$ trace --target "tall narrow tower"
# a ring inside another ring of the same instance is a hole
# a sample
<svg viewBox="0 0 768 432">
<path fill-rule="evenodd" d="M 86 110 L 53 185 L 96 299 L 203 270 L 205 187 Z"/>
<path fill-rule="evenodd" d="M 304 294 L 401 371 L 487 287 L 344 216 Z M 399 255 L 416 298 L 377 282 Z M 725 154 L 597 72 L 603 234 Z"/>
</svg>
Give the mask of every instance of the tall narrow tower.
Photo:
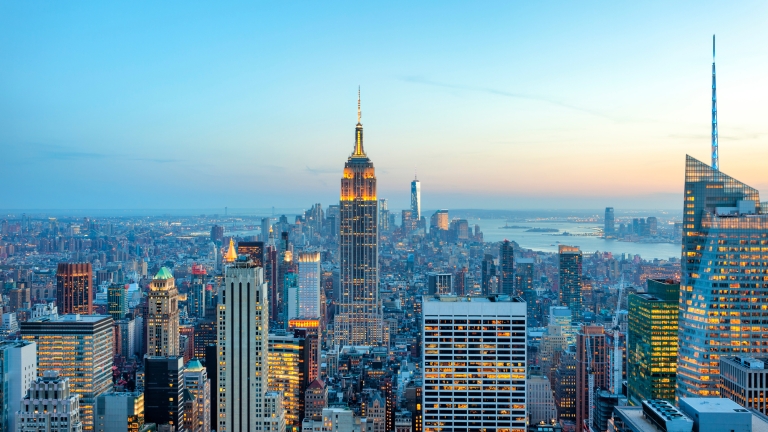
<svg viewBox="0 0 768 432">
<path fill-rule="evenodd" d="M 334 321 L 335 343 L 339 345 L 379 345 L 382 341 L 382 317 L 378 294 L 378 218 L 375 169 L 372 162 L 365 154 L 363 146 L 363 128 L 361 122 L 360 99 L 358 96 L 358 122 L 355 129 L 355 148 L 345 165 L 341 182 L 340 207 L 340 282 L 339 309 Z"/>
<path fill-rule="evenodd" d="M 411 210 L 412 218 L 417 221 L 417 224 L 421 219 L 421 203 L 420 188 L 420 184 L 419 179 L 415 178 L 411 183 Z"/>
<path fill-rule="evenodd" d="M 717 115 L 716 86 L 715 52 L 715 35 L 713 35 L 713 52 L 712 75 L 712 124 L 711 135 L 712 168 L 715 170 L 719 170 L 719 161 L 718 138 Z"/>
<path fill-rule="evenodd" d="M 179 355 L 179 322 L 178 291 L 175 285 L 175 280 L 170 270 L 163 266 L 150 283 L 150 290 L 148 298 L 148 317 L 147 328 L 148 336 L 147 353 L 151 356 L 160 356 L 175 357 Z"/>
</svg>

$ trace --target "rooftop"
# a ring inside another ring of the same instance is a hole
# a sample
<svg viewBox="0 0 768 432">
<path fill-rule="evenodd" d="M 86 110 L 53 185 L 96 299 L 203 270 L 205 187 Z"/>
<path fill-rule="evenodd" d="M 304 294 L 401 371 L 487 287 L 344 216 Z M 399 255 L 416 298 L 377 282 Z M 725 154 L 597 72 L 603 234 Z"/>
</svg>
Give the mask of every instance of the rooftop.
<svg viewBox="0 0 768 432">
<path fill-rule="evenodd" d="M 153 278 L 154 279 L 172 279 L 173 275 L 171 271 L 166 267 L 162 267 L 158 272 Z"/>
<path fill-rule="evenodd" d="M 482 302 L 486 303 L 507 302 L 524 302 L 524 300 L 518 297 L 513 297 L 506 295 L 475 296 L 439 295 L 441 296 L 424 296 L 424 301 L 431 302 Z"/>
<path fill-rule="evenodd" d="M 719 413 L 723 414 L 727 413 L 730 414 L 734 412 L 746 412 L 747 410 L 743 407 L 730 399 L 724 398 L 680 398 L 680 402 L 685 403 L 692 408 L 701 413 Z"/>
</svg>

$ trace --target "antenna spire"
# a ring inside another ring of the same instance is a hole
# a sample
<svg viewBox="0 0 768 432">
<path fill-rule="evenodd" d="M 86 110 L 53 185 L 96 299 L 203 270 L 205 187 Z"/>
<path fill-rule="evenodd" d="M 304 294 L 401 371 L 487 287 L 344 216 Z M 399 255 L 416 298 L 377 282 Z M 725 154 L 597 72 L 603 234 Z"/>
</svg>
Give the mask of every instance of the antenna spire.
<svg viewBox="0 0 768 432">
<path fill-rule="evenodd" d="M 711 142 L 712 164 L 712 168 L 717 171 L 719 171 L 719 161 L 718 138 L 717 113 L 716 90 L 716 80 L 715 57 L 715 35 L 713 35 L 713 52 L 712 75 L 712 117 Z"/>
<path fill-rule="evenodd" d="M 363 128 L 361 122 L 360 94 L 360 87 L 358 87 L 358 121 L 356 127 L 355 147 L 352 157 L 366 157 L 363 147 Z"/>
<path fill-rule="evenodd" d="M 360 85 L 358 88 L 358 116 L 357 114 L 358 120 L 358 124 L 362 123 L 361 122 L 361 111 L 360 92 Z"/>
</svg>

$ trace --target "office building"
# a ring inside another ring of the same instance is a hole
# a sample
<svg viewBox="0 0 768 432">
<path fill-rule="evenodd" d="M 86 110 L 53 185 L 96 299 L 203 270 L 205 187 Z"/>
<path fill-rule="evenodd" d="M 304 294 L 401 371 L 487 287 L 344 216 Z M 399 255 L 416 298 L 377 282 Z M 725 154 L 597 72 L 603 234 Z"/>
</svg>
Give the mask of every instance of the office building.
<svg viewBox="0 0 768 432">
<path fill-rule="evenodd" d="M 108 297 L 108 312 L 115 321 L 124 319 L 128 311 L 127 286 L 122 284 L 116 284 L 112 283 L 107 289 Z"/>
<path fill-rule="evenodd" d="M 192 267 L 192 271 L 190 288 L 188 294 L 188 312 L 190 316 L 197 318 L 205 318 L 208 305 L 208 296 L 206 291 L 207 287 L 206 282 L 206 278 L 207 272 L 204 266 L 200 264 L 194 264 Z"/>
<path fill-rule="evenodd" d="M 646 293 L 630 293 L 628 303 L 627 374 L 628 399 L 635 405 L 639 405 L 642 400 L 661 399 L 675 402 L 675 394 L 677 371 L 678 319 L 679 309 L 679 283 L 671 280 L 658 280 L 648 279 Z"/>
<path fill-rule="evenodd" d="M 293 333 L 296 337 L 305 339 L 305 344 L 307 351 L 305 358 L 306 360 L 306 380 L 304 385 L 307 385 L 319 377 L 320 364 L 321 332 L 321 321 L 318 319 L 294 319 L 289 321 L 289 331 Z"/>
<path fill-rule="evenodd" d="M 582 254 L 579 248 L 565 245 L 559 245 L 559 299 L 561 304 L 570 308 L 573 322 L 581 322 L 582 314 L 582 299 L 581 295 L 582 283 Z"/>
<path fill-rule="evenodd" d="M 643 400 L 640 406 L 617 406 L 613 408 L 613 417 L 608 422 L 608 430 L 615 432 L 693 432 L 693 421 L 684 414 L 668 401 L 664 400 Z"/>
<path fill-rule="evenodd" d="M 94 428 L 94 410 L 96 397 L 112 389 L 113 343 L 113 321 L 110 316 L 69 314 L 60 316 L 47 317 L 21 323 L 22 339 L 37 343 L 37 353 L 38 375 L 42 375 L 47 371 L 59 371 L 61 378 L 68 378 L 72 393 L 80 395 L 79 407 L 81 411 L 80 419 L 83 423 L 83 430 L 91 432 Z"/>
<path fill-rule="evenodd" d="M 363 146 L 363 127 L 360 121 L 360 103 L 358 98 L 358 122 L 356 126 L 354 151 L 346 163 L 341 181 L 339 254 L 340 260 L 340 292 L 334 324 L 335 345 L 380 345 L 382 341 L 382 314 L 378 288 L 378 235 L 376 181 L 374 166 L 365 153 Z"/>
<path fill-rule="evenodd" d="M 615 236 L 615 222 L 614 207 L 606 207 L 605 211 L 604 222 L 604 237 L 608 238 Z"/>
<path fill-rule="evenodd" d="M 425 432 L 444 430 L 494 430 L 525 431 L 527 419 L 526 384 L 526 307 L 522 299 L 506 296 L 471 297 L 444 296 L 437 297 L 423 296 L 423 312 L 424 346 L 422 357 L 424 368 L 423 395 L 423 426 Z M 467 370 L 466 376 L 453 373 L 460 370 Z M 480 349 L 482 345 L 493 349 Z M 476 379 L 480 373 L 484 379 Z"/>
<path fill-rule="evenodd" d="M 449 227 L 449 213 L 447 209 L 438 210 L 432 215 L 430 223 L 430 231 L 434 229 L 435 230 L 447 231 Z"/>
<path fill-rule="evenodd" d="M 768 352 L 762 341 L 764 321 L 768 319 L 768 309 L 761 309 L 755 306 L 768 302 L 768 289 L 763 274 L 768 261 L 768 214 L 763 214 L 758 191 L 687 155 L 686 164 L 685 201 L 683 225 L 683 250 L 681 262 L 680 311 L 679 331 L 680 341 L 678 358 L 677 395 L 681 397 L 710 397 L 718 395 L 719 357 L 746 354 L 757 355 Z"/>
<path fill-rule="evenodd" d="M 543 320 L 537 304 L 537 296 L 533 285 L 534 273 L 534 260 L 531 258 L 517 258 L 515 261 L 515 289 L 518 295 L 522 296 L 526 303 L 529 326 L 533 326 L 540 325 Z"/>
<path fill-rule="evenodd" d="M 608 356 L 609 352 L 607 348 L 605 331 L 602 326 L 583 325 L 576 334 L 576 428 L 581 428 L 588 418 L 589 410 L 589 381 L 590 369 L 594 379 L 594 389 L 609 387 L 608 375 L 610 366 Z"/>
<path fill-rule="evenodd" d="M 310 418 L 322 416 L 322 410 L 328 406 L 328 390 L 323 380 L 317 379 L 310 383 L 305 392 L 304 400 L 305 404 L 305 411 L 304 418 Z"/>
<path fill-rule="evenodd" d="M 710 398 L 679 398 L 679 407 L 681 412 L 693 421 L 693 431 L 700 432 L 721 432 L 725 431 L 740 432 L 752 432 L 753 428 L 753 414 L 748 410 L 729 399 L 712 397 Z M 768 424 L 764 420 L 759 430 L 764 430 L 768 428 Z"/>
<path fill-rule="evenodd" d="M 179 355 L 179 324 L 178 291 L 175 285 L 175 280 L 170 270 L 163 266 L 158 273 L 154 276 L 150 284 L 148 299 L 147 332 L 147 354 L 153 356 L 174 357 Z"/>
<path fill-rule="evenodd" d="M 757 358 L 745 356 L 734 356 L 730 357 L 721 357 L 720 362 L 720 391 L 722 396 L 735 402 L 744 407 L 749 408 L 768 415 L 768 370 L 765 366 L 765 358 Z"/>
<path fill-rule="evenodd" d="M 231 432 L 244 430 L 257 431 L 264 427 L 264 415 L 265 396 L 268 386 L 268 316 L 267 287 L 264 281 L 263 269 L 255 266 L 250 260 L 242 259 L 225 268 L 225 284 L 219 291 L 218 318 L 218 375 L 217 379 L 218 401 L 218 432 Z"/>
<path fill-rule="evenodd" d="M 419 221 L 421 220 L 421 198 L 420 181 L 415 177 L 411 184 L 411 215 L 414 220 Z"/>
<path fill-rule="evenodd" d="M 283 432 L 287 431 L 286 426 L 285 411 L 283 405 L 283 393 L 270 391 L 265 394 L 265 414 L 264 431 L 271 432 Z M 292 430 L 299 430 L 297 429 L 289 429 Z"/>
<path fill-rule="evenodd" d="M 16 414 L 17 432 L 26 432 L 52 431 L 61 432 L 79 432 L 87 429 L 81 420 L 81 409 L 79 396 L 70 390 L 70 378 L 61 376 L 55 369 L 44 372 L 30 387 L 20 405 L 20 409 Z"/>
<path fill-rule="evenodd" d="M 317 318 L 321 317 L 321 290 L 320 279 L 321 273 L 319 252 L 304 252 L 299 254 L 298 261 L 298 316 L 308 318 Z"/>
<path fill-rule="evenodd" d="M 265 245 L 267 245 L 269 241 L 269 236 L 272 229 L 271 222 L 270 218 L 262 218 L 260 225 L 260 241 Z"/>
<path fill-rule="evenodd" d="M 299 316 L 299 285 L 298 274 L 293 269 L 289 269 L 284 276 L 283 292 L 282 296 L 284 309 L 281 320 L 282 326 L 283 328 L 287 328 L 288 323 L 290 320 Z"/>
<path fill-rule="evenodd" d="M 549 311 L 549 324 L 555 324 L 561 327 L 562 333 L 566 339 L 566 345 L 575 344 L 576 339 L 575 334 L 571 309 L 565 306 L 550 306 Z"/>
<path fill-rule="evenodd" d="M 81 314 L 92 314 L 94 293 L 92 267 L 90 263 L 59 263 L 57 268 L 56 281 L 56 293 L 57 305 L 59 313 L 64 314 L 76 313 Z"/>
<path fill-rule="evenodd" d="M 552 372 L 552 377 L 553 393 L 558 416 L 558 419 L 567 422 L 574 423 L 576 419 L 577 389 L 576 382 L 576 350 L 575 345 L 569 345 L 566 350 L 561 352 Z"/>
<path fill-rule="evenodd" d="M 528 392 L 527 397 L 529 416 L 529 424 L 537 424 L 541 422 L 549 423 L 558 418 L 552 389 L 548 378 L 540 375 L 533 375 L 528 378 L 527 383 Z"/>
<path fill-rule="evenodd" d="M 145 421 L 144 393 L 138 392 L 109 392 L 99 396 L 96 401 L 96 409 L 95 432 L 138 432 L 146 430 Z"/>
<path fill-rule="evenodd" d="M 309 362 L 307 342 L 304 338 L 297 337 L 291 332 L 269 333 L 268 371 L 268 391 L 282 392 L 286 424 L 293 427 L 300 427 L 304 414 L 304 395 L 307 385 L 307 366 Z"/>
<path fill-rule="evenodd" d="M 211 421 L 211 382 L 207 375 L 207 372 L 198 359 L 194 358 L 186 365 L 183 373 L 184 385 L 186 391 L 185 396 L 186 401 L 185 406 L 185 428 L 187 432 L 210 432 L 212 428 Z"/>
<path fill-rule="evenodd" d="M 184 425 L 185 411 L 184 396 L 184 358 L 179 356 L 154 356 L 146 355 L 144 361 L 145 422 L 150 423 L 171 425 L 179 432 L 186 432 Z"/>
<path fill-rule="evenodd" d="M 497 276 L 497 269 L 492 255 L 488 254 L 485 254 L 481 264 L 481 287 L 483 295 L 490 295 L 496 293 L 495 280 Z"/>
<path fill-rule="evenodd" d="M 20 408 L 20 402 L 34 382 L 37 377 L 37 360 L 36 343 L 27 341 L 5 341 L 0 343 L 0 431 L 16 431 L 16 418 L 15 414 Z"/>
<path fill-rule="evenodd" d="M 499 283 L 500 287 L 499 292 L 506 295 L 518 295 L 515 291 L 514 276 L 514 250 L 513 245 L 509 240 L 504 240 L 500 246 L 498 272 L 499 270 Z"/>
<path fill-rule="evenodd" d="M 432 273 L 427 273 L 427 293 L 430 295 L 449 295 L 453 294 L 452 283 L 452 274 Z"/>
<path fill-rule="evenodd" d="M 211 229 L 210 236 L 210 240 L 215 243 L 218 242 L 219 246 L 223 240 L 224 234 L 224 227 L 222 226 L 217 225 L 213 225 Z"/>
<path fill-rule="evenodd" d="M 237 243 L 237 255 L 246 255 L 256 266 L 260 267 L 264 267 L 264 242 L 259 241 L 249 242 L 242 241 Z"/>
</svg>

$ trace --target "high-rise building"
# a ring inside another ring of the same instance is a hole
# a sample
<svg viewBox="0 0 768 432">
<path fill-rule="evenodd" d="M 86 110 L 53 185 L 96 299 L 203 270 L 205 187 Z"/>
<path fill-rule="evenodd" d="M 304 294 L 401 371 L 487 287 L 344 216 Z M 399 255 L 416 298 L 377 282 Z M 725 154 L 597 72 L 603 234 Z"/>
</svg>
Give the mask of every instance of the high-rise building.
<svg viewBox="0 0 768 432">
<path fill-rule="evenodd" d="M 604 326 L 583 325 L 576 335 L 576 422 L 577 430 L 589 430 L 584 427 L 589 417 L 589 375 L 594 375 L 594 385 L 593 390 L 600 388 L 609 388 L 608 374 L 610 365 Z"/>
<path fill-rule="evenodd" d="M 286 329 L 290 320 L 299 316 L 299 282 L 298 275 L 292 268 L 285 273 L 284 278 L 282 300 L 283 298 L 283 311 L 281 320 L 282 328 Z"/>
<path fill-rule="evenodd" d="M 537 306 L 537 296 L 533 286 L 534 272 L 534 260 L 531 258 L 517 258 L 515 261 L 515 289 L 518 295 L 522 296 L 526 302 L 527 308 L 527 313 L 529 326 L 541 325 L 542 318 L 540 310 Z"/>
<path fill-rule="evenodd" d="M 211 242 L 218 242 L 219 245 L 223 241 L 224 233 L 224 227 L 222 226 L 217 225 L 213 225 L 211 229 L 210 238 Z"/>
<path fill-rule="evenodd" d="M 640 405 L 641 400 L 664 399 L 674 403 L 676 383 L 678 334 L 679 294 L 680 283 L 674 281 L 648 279 L 646 293 L 630 293 L 628 300 L 627 378 L 628 398 L 635 405 Z"/>
<path fill-rule="evenodd" d="M 109 313 L 115 321 L 124 319 L 128 311 L 127 288 L 124 284 L 116 284 L 112 283 L 107 289 L 108 297 L 108 311 Z"/>
<path fill-rule="evenodd" d="M 27 341 L 5 341 L 0 343 L 0 391 L 0 427 L 0 431 L 16 431 L 16 418 L 15 414 L 20 408 L 20 402 L 36 379 L 37 375 L 37 362 L 36 343 Z"/>
<path fill-rule="evenodd" d="M 411 184 L 411 216 L 414 220 L 419 221 L 421 220 L 421 198 L 420 181 L 415 177 Z"/>
<path fill-rule="evenodd" d="M 427 294 L 432 295 L 449 295 L 453 294 L 452 281 L 452 275 L 448 273 L 437 273 L 431 272 L 427 274 Z"/>
<path fill-rule="evenodd" d="M 373 163 L 367 156 L 363 147 L 363 127 L 360 121 L 360 102 L 358 98 L 358 121 L 355 132 L 355 148 L 345 164 L 343 176 L 341 180 L 339 253 L 340 259 L 340 293 L 334 323 L 334 336 L 336 345 L 380 345 L 382 341 L 382 314 L 378 290 L 378 237 L 376 177 Z"/>
<path fill-rule="evenodd" d="M 285 413 L 286 424 L 293 427 L 300 428 L 304 413 L 304 395 L 307 385 L 307 369 L 309 352 L 305 338 L 297 337 L 291 332 L 269 333 L 268 373 L 268 390 L 283 393 L 283 406 Z"/>
<path fill-rule="evenodd" d="M 493 285 L 492 281 L 496 278 L 497 270 L 496 266 L 494 262 L 493 256 L 489 254 L 485 254 L 481 266 L 481 287 L 483 295 L 495 294 L 495 289 L 491 286 Z"/>
<path fill-rule="evenodd" d="M 262 218 L 260 226 L 260 240 L 264 245 L 268 245 L 271 228 L 271 222 L 270 218 Z"/>
<path fill-rule="evenodd" d="M 239 260 L 225 269 L 225 284 L 219 291 L 218 318 L 218 376 L 217 380 L 218 406 L 216 410 L 218 414 L 218 432 L 231 432 L 244 430 L 257 431 L 264 427 L 265 405 L 265 394 L 268 388 L 268 313 L 267 289 L 263 274 L 263 269 L 255 266 L 251 261 Z"/>
<path fill-rule="evenodd" d="M 561 304 L 570 308 L 573 322 L 580 322 L 582 315 L 581 307 L 582 305 L 581 290 L 582 286 L 582 254 L 579 248 L 565 245 L 559 245 L 559 299 Z"/>
<path fill-rule="evenodd" d="M 304 252 L 299 254 L 298 265 L 298 317 L 319 318 L 321 315 L 321 292 L 320 279 L 321 273 L 319 252 Z"/>
<path fill-rule="evenodd" d="M 449 227 L 449 213 L 447 209 L 438 210 L 432 215 L 430 223 L 430 231 L 434 229 L 437 230 L 447 231 Z"/>
<path fill-rule="evenodd" d="M 390 213 L 388 209 L 388 204 L 387 199 L 379 199 L 379 217 L 378 221 L 379 225 L 379 231 L 383 233 L 388 232 L 391 228 L 389 224 L 389 217 Z"/>
<path fill-rule="evenodd" d="M 206 316 L 206 309 L 208 306 L 208 298 L 206 290 L 206 270 L 204 266 L 199 264 L 192 265 L 191 285 L 188 295 L 188 312 L 192 317 L 203 318 Z"/>
<path fill-rule="evenodd" d="M 328 390 L 324 382 L 320 379 L 316 379 L 308 385 L 304 395 L 305 406 L 305 418 L 322 417 L 322 410 L 328 406 Z"/>
<path fill-rule="evenodd" d="M 561 353 L 552 374 L 553 391 L 558 418 L 560 420 L 568 422 L 575 422 L 576 416 L 577 393 L 576 378 L 576 356 L 575 345 L 569 345 L 566 350 Z"/>
<path fill-rule="evenodd" d="M 768 370 L 765 366 L 765 358 L 757 358 L 745 356 L 733 356 L 731 357 L 721 357 L 720 362 L 720 391 L 722 396 L 731 400 L 746 408 L 750 408 L 762 413 L 768 415 Z"/>
<path fill-rule="evenodd" d="M 306 362 L 306 380 L 304 385 L 310 383 L 319 377 L 321 353 L 320 354 L 321 341 L 320 337 L 321 333 L 321 320 L 316 318 L 311 319 L 302 318 L 289 321 L 289 329 L 296 337 L 304 339 L 307 352 L 305 356 Z"/>
<path fill-rule="evenodd" d="M 186 432 L 184 425 L 185 412 L 184 395 L 184 358 L 179 356 L 156 356 L 146 355 L 144 359 L 144 369 L 145 419 L 146 423 L 167 424 L 171 425 L 179 432 Z"/>
<path fill-rule="evenodd" d="M 500 293 L 507 295 L 515 295 L 514 278 L 514 252 L 513 245 L 509 240 L 505 240 L 500 244 L 499 263 L 499 273 Z"/>
<path fill-rule="evenodd" d="M 56 278 L 57 288 L 57 305 L 59 313 L 64 314 L 76 313 L 81 314 L 93 314 L 93 301 L 94 295 L 92 267 L 90 263 L 58 263 Z"/>
<path fill-rule="evenodd" d="M 242 241 L 237 243 L 237 255 L 245 255 L 249 257 L 254 264 L 259 267 L 264 267 L 264 242 L 259 241 L 249 242 Z"/>
<path fill-rule="evenodd" d="M 454 430 L 525 431 L 527 419 L 526 385 L 527 354 L 526 349 L 526 304 L 519 298 L 506 296 L 472 297 L 445 296 L 439 297 L 424 296 L 422 306 L 423 313 L 424 347 L 422 358 L 424 369 L 423 394 L 423 426 L 425 432 L 436 432 L 442 430 Z M 474 379 L 481 374 L 483 379 Z"/>
<path fill-rule="evenodd" d="M 198 359 L 195 358 L 186 365 L 183 373 L 185 390 L 190 394 L 186 397 L 185 408 L 185 429 L 189 432 L 211 432 L 211 382 L 207 375 L 207 372 Z"/>
<path fill-rule="evenodd" d="M 604 237 L 608 238 L 615 236 L 615 216 L 613 207 L 606 207 L 605 211 L 604 222 Z"/>
<path fill-rule="evenodd" d="M 687 155 L 684 198 L 683 243 L 681 266 L 679 341 L 677 387 L 677 397 L 710 397 L 718 395 L 719 373 L 719 357 L 724 356 L 766 353 L 768 349 L 761 340 L 768 311 L 755 306 L 768 302 L 768 285 L 763 279 L 764 268 L 768 263 L 768 216 L 760 203 L 758 191 Z"/>
<path fill-rule="evenodd" d="M 154 276 L 150 284 L 148 300 L 147 333 L 147 354 L 153 356 L 174 357 L 179 355 L 179 322 L 178 291 L 175 285 L 175 280 L 170 270 L 163 266 L 158 273 Z"/>
<path fill-rule="evenodd" d="M 111 316 L 70 314 L 51 318 L 46 317 L 21 323 L 21 335 L 24 340 L 37 342 L 37 354 L 38 376 L 42 376 L 46 371 L 59 371 L 62 378 L 69 378 L 72 392 L 80 396 L 81 419 L 83 423 L 83 430 L 91 432 L 94 428 L 94 414 L 95 398 L 112 389 L 113 343 L 113 321 Z"/>
<path fill-rule="evenodd" d="M 286 426 L 285 411 L 283 403 L 283 394 L 279 392 L 269 391 L 265 394 L 265 417 L 264 432 L 286 432 Z M 299 429 L 290 429 L 294 431 Z"/>
<path fill-rule="evenodd" d="M 146 430 L 145 425 L 145 416 L 144 393 L 140 392 L 108 392 L 99 396 L 96 401 L 96 409 L 95 432 L 142 432 Z"/>
<path fill-rule="evenodd" d="M 553 395 L 549 379 L 547 377 L 539 375 L 533 375 L 528 378 L 527 383 L 528 392 L 527 396 L 529 411 L 530 424 L 537 424 L 541 422 L 549 423 L 557 419 L 557 412 Z"/>
<path fill-rule="evenodd" d="M 81 411 L 80 400 L 77 394 L 70 390 L 70 378 L 61 376 L 57 370 L 50 370 L 44 372 L 30 387 L 20 405 L 20 410 L 16 413 L 17 431 L 22 432 L 54 431 L 61 432 L 79 432 L 83 430 L 89 430 L 81 419 Z"/>
</svg>

